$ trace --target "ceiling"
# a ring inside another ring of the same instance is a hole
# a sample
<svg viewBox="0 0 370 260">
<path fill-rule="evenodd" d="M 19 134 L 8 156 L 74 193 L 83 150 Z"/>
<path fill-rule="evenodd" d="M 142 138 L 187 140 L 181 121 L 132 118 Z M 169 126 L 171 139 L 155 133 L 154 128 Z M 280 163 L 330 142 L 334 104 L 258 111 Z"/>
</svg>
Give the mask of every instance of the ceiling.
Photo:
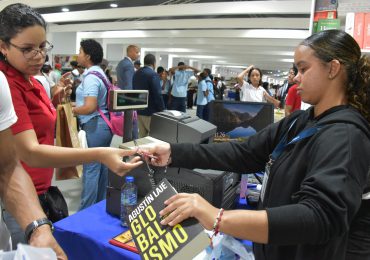
<svg viewBox="0 0 370 260">
<path fill-rule="evenodd" d="M 312 6 L 312 0 L 264 1 L 234 1 L 200 0 L 131 0 L 119 1 L 85 0 L 25 0 L 20 1 L 30 5 L 42 13 L 49 25 L 49 33 L 68 32 L 78 32 L 78 39 L 87 37 L 96 38 L 104 38 L 106 43 L 129 45 L 133 43 L 140 45 L 147 52 L 155 52 L 169 55 L 178 59 L 194 61 L 198 64 L 204 64 L 230 68 L 234 67 L 243 67 L 252 64 L 265 70 L 273 70 L 272 76 L 277 70 L 286 71 L 291 67 L 294 49 L 300 41 L 309 35 L 310 14 Z M 15 1 L 11 0 L 0 0 L 0 9 Z M 68 7 L 70 12 L 61 12 L 62 7 Z M 119 6 L 115 8 L 109 7 L 110 3 L 115 3 Z"/>
</svg>

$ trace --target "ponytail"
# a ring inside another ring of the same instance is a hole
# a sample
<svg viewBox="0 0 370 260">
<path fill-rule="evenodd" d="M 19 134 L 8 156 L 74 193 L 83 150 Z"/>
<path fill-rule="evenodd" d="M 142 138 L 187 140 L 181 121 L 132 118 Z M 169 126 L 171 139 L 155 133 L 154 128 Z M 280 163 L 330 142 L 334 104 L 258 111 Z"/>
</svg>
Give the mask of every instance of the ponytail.
<svg viewBox="0 0 370 260">
<path fill-rule="evenodd" d="M 355 68 L 355 74 L 352 82 L 349 82 L 349 86 L 347 90 L 348 100 L 350 105 L 356 109 L 364 116 L 366 120 L 370 123 L 370 59 L 365 54 L 357 61 L 357 68 Z"/>
</svg>

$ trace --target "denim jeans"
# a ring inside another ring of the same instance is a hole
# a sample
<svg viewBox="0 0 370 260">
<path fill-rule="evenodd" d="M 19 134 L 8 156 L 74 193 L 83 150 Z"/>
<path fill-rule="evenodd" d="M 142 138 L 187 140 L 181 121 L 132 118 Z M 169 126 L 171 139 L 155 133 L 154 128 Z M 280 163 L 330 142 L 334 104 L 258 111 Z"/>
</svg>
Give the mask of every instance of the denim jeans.
<svg viewBox="0 0 370 260">
<path fill-rule="evenodd" d="M 206 105 L 197 105 L 196 116 L 197 116 L 201 119 L 204 119 L 204 110 Z"/>
<path fill-rule="evenodd" d="M 106 188 L 108 184 L 108 168 L 104 165 L 98 162 L 89 163 L 83 164 L 83 173 L 82 182 L 83 186 L 82 188 L 80 210 L 88 207 L 106 198 Z M 82 129 L 86 132 L 86 136 L 87 142 L 89 148 L 96 147 L 109 147 L 113 136 L 111 131 L 109 127 L 100 115 L 91 119 L 86 123 L 82 125 Z"/>
<path fill-rule="evenodd" d="M 207 121 L 209 120 L 210 106 L 210 102 L 208 102 L 205 106 L 203 112 L 203 119 Z"/>
<path fill-rule="evenodd" d="M 176 97 L 172 96 L 171 99 L 171 101 L 169 105 L 169 109 L 171 110 L 175 110 L 179 111 L 186 112 L 186 104 L 187 98 L 185 97 Z"/>
</svg>

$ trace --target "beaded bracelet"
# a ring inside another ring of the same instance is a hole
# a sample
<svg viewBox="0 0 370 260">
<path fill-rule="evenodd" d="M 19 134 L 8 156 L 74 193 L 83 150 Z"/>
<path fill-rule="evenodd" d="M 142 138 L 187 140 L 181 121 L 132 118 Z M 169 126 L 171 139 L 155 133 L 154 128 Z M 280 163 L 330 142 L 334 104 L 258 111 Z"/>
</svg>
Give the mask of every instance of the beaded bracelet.
<svg viewBox="0 0 370 260">
<path fill-rule="evenodd" d="M 225 209 L 221 208 L 220 209 L 214 222 L 213 227 L 213 233 L 210 239 L 211 241 L 210 240 L 211 244 L 212 249 L 213 247 L 213 237 L 215 237 L 219 232 L 219 228 L 221 220 L 224 210 Z"/>
</svg>

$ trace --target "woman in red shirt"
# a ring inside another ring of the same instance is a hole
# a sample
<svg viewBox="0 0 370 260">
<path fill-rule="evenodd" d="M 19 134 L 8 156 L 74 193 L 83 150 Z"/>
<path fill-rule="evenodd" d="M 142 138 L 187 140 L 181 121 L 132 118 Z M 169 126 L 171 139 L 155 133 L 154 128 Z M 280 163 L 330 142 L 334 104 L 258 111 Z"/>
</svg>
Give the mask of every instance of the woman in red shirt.
<svg viewBox="0 0 370 260">
<path fill-rule="evenodd" d="M 297 84 L 295 84 L 289 88 L 285 103 L 285 116 L 288 116 L 295 111 L 301 109 L 301 97 L 298 95 L 297 90 Z M 289 84 L 294 83 L 294 77 L 298 74 L 298 70 L 294 65 L 289 71 L 288 80 Z"/>
<path fill-rule="evenodd" d="M 113 148 L 102 147 L 87 149 L 78 149 L 59 147 L 54 146 L 54 137 L 56 117 L 56 112 L 43 87 L 34 77 L 43 66 L 47 52 L 51 50 L 53 46 L 46 40 L 46 24 L 42 16 L 25 4 L 12 4 L 3 9 L 0 13 L 0 69 L 5 75 L 8 81 L 15 110 L 19 120 L 12 127 L 12 131 L 15 138 L 17 152 L 25 169 L 31 177 L 40 198 L 47 192 L 51 184 L 54 167 L 59 168 L 78 165 L 89 162 L 97 161 L 106 165 L 113 171 L 121 175 L 142 163 L 138 156 L 127 163 L 122 162 L 122 157 L 132 155 L 136 152 Z M 10 215 L 6 214 L 6 221 L 10 230 L 15 245 L 19 242 L 24 242 L 23 232 Z M 70 83 L 62 79 L 61 85 Z"/>
</svg>

